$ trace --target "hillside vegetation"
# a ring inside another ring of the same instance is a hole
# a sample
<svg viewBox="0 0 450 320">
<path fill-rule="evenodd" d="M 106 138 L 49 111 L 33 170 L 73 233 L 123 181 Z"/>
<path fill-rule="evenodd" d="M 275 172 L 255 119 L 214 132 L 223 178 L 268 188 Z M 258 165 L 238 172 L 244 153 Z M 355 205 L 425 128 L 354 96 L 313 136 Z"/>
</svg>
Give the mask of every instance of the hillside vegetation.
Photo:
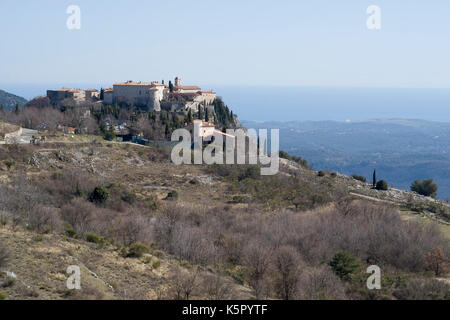
<svg viewBox="0 0 450 320">
<path fill-rule="evenodd" d="M 338 174 L 326 173 L 322 176 L 292 161 L 282 160 L 281 172 L 274 176 L 260 176 L 257 166 L 174 166 L 169 159 L 169 150 L 101 141 L 98 137 L 87 136 L 71 143 L 51 141 L 42 146 L 0 146 L 0 225 L 0 270 L 15 273 L 14 280 L 4 272 L 0 281 L 0 292 L 6 299 L 120 299 L 228 299 L 272 298 L 280 299 L 449 299 L 446 258 L 450 253 L 449 239 L 443 216 L 436 216 L 436 220 L 419 218 L 399 197 L 389 196 L 395 190 L 379 191 L 368 189 L 364 183 Z M 79 265 L 82 270 L 82 291 L 69 291 L 65 286 L 67 265 Z M 369 291 L 366 287 L 366 267 L 373 264 L 380 265 L 382 272 L 382 290 Z M 427 203 L 419 197 L 409 200 L 417 205 Z"/>
<path fill-rule="evenodd" d="M 19 105 L 19 107 L 23 107 L 27 102 L 27 100 L 23 98 L 7 92 L 2 90 L 0 90 L 0 108 L 3 108 L 2 107 L 7 110 L 14 110 L 16 107 L 16 105 Z"/>
</svg>

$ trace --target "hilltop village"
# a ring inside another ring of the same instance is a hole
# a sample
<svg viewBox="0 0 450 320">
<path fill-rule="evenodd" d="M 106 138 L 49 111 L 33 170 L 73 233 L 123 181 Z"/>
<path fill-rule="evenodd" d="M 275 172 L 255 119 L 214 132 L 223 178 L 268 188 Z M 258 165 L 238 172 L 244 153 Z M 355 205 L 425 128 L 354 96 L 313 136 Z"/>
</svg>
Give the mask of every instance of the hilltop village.
<svg viewBox="0 0 450 320">
<path fill-rule="evenodd" d="M 84 134 L 103 136 L 106 140 L 125 141 L 130 141 L 141 144 L 147 144 L 151 141 L 169 141 L 173 131 L 179 128 L 186 128 L 192 132 L 196 131 L 206 140 L 211 140 L 213 133 L 221 133 L 227 128 L 235 128 L 238 124 L 237 117 L 213 90 L 206 90 L 194 85 L 183 85 L 180 77 L 176 77 L 173 82 L 156 81 L 150 82 L 130 81 L 114 83 L 111 88 L 87 89 L 65 88 L 47 90 L 46 96 L 38 97 L 30 101 L 23 107 L 11 112 L 3 112 L 1 117 L 4 121 L 28 129 L 24 131 L 15 130 L 12 134 L 8 133 L 3 139 L 5 144 L 16 141 L 20 143 L 41 143 L 45 141 L 45 137 L 57 132 L 67 135 Z"/>
<path fill-rule="evenodd" d="M 146 110 L 159 112 L 163 109 L 169 111 L 191 110 L 197 112 L 200 106 L 204 108 L 212 105 L 216 97 L 216 92 L 211 90 L 206 91 L 197 86 L 183 86 L 180 78 L 176 76 L 174 85 L 170 80 L 168 84 L 156 82 L 142 82 L 128 81 L 120 83 L 115 83 L 112 87 L 100 90 L 94 89 L 74 89 L 64 88 L 57 90 L 47 90 L 47 96 L 53 106 L 58 107 L 67 99 L 72 99 L 78 103 L 82 103 L 87 101 L 100 102 L 106 105 L 110 105 L 117 104 L 123 106 L 134 106 L 146 109 Z"/>
</svg>

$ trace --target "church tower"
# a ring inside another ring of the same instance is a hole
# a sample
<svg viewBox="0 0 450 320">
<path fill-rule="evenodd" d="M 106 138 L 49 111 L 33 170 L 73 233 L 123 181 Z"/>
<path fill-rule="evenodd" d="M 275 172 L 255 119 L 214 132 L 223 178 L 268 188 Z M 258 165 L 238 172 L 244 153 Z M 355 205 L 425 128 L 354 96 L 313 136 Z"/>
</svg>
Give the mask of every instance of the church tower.
<svg viewBox="0 0 450 320">
<path fill-rule="evenodd" d="M 175 87 L 177 87 L 181 86 L 181 78 L 180 77 L 176 77 L 175 80 Z"/>
</svg>

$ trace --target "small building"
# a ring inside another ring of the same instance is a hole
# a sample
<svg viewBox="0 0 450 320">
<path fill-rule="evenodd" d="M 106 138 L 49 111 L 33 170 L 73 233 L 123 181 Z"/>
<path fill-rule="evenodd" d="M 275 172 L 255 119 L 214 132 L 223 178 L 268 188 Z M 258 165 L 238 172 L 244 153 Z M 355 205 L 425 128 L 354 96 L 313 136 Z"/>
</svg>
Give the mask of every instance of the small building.
<svg viewBox="0 0 450 320">
<path fill-rule="evenodd" d="M 67 134 L 75 134 L 76 130 L 75 128 L 66 126 L 58 125 L 57 130 Z"/>
<path fill-rule="evenodd" d="M 197 138 L 201 137 L 205 143 L 210 143 L 214 141 L 214 134 L 219 134 L 225 137 L 235 138 L 235 136 L 224 133 L 219 130 L 216 129 L 214 124 L 200 120 L 196 119 L 198 120 L 193 120 L 193 123 L 187 126 L 186 128 L 190 133 L 193 141 Z M 198 135 L 194 136 L 195 133 L 198 133 Z"/>
</svg>

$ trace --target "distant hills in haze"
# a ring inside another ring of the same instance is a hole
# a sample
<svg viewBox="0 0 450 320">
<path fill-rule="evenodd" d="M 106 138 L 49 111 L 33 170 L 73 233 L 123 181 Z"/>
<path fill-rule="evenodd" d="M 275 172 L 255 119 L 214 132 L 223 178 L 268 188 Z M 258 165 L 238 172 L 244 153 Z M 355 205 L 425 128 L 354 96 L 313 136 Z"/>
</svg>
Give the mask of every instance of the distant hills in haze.
<svg viewBox="0 0 450 320">
<path fill-rule="evenodd" d="M 2 90 L 0 90 L 0 106 L 4 106 L 2 107 L 9 110 L 13 110 L 18 103 L 20 107 L 22 107 L 28 102 L 25 98 L 12 94 Z"/>
<path fill-rule="evenodd" d="M 356 174 L 364 176 L 370 181 L 373 170 L 376 169 L 378 178 L 386 180 L 389 184 L 401 189 L 409 190 L 411 183 L 416 179 L 433 178 L 439 187 L 438 198 L 443 199 L 450 198 L 450 123 L 434 122 L 418 120 L 374 120 L 354 122 L 319 121 L 262 122 L 240 121 L 246 128 L 280 128 L 280 148 L 292 155 L 300 156 L 305 159 L 317 170 L 332 170 L 349 175 Z"/>
</svg>

